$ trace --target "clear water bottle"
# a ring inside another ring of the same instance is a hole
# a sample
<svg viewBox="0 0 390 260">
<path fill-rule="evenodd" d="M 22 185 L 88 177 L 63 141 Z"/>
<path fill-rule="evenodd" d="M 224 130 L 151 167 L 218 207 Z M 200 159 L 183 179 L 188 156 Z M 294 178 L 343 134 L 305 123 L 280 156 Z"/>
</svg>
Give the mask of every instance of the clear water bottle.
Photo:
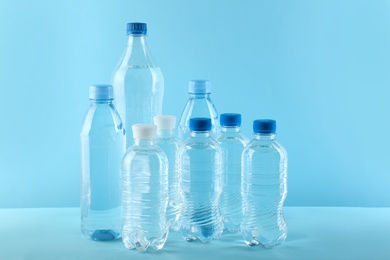
<svg viewBox="0 0 390 260">
<path fill-rule="evenodd" d="M 190 131 L 189 124 L 190 118 L 196 118 L 203 117 L 210 118 L 212 123 L 211 134 L 215 138 L 217 134 L 217 130 L 219 126 L 218 118 L 218 114 L 214 105 L 210 97 L 211 92 L 210 90 L 211 86 L 210 81 L 206 80 L 191 80 L 189 83 L 189 94 L 190 96 L 183 110 L 179 124 L 179 136 L 180 140 L 186 140 L 190 135 Z"/>
<path fill-rule="evenodd" d="M 121 203 L 121 162 L 125 149 L 125 142 L 124 129 L 119 115 L 112 103 L 113 95 L 113 90 L 111 85 L 94 85 L 89 88 L 89 96 L 91 104 L 84 120 L 80 136 L 81 141 L 81 229 L 83 234 L 89 239 L 102 241 L 115 239 L 120 237 L 122 224 Z"/>
<path fill-rule="evenodd" d="M 136 249 L 140 252 L 144 252 L 150 247 L 156 250 L 160 250 L 165 245 L 169 230 L 169 226 L 166 220 L 166 210 L 168 203 L 168 177 L 167 158 L 165 154 L 156 144 L 156 126 L 149 124 L 137 124 L 132 126 L 133 128 L 134 145 L 127 150 L 123 159 L 122 166 L 122 198 L 124 222 L 122 232 L 122 240 L 125 246 L 129 249 Z"/>
<path fill-rule="evenodd" d="M 128 23 L 127 28 L 128 40 L 126 49 L 119 66 L 114 76 L 113 82 L 114 92 L 114 102 L 125 126 L 127 133 L 127 148 L 132 144 L 132 130 L 131 126 L 134 124 L 153 124 L 153 116 L 162 114 L 162 108 L 164 89 L 164 78 L 158 65 L 154 62 L 147 45 L 146 39 L 147 35 L 147 25 L 144 23 Z"/>
<path fill-rule="evenodd" d="M 163 150 L 167 157 L 169 166 L 168 169 L 169 197 L 169 201 L 167 211 L 167 220 L 171 228 L 176 231 L 178 230 L 178 225 L 177 223 L 180 206 L 180 197 L 178 183 L 178 174 L 176 164 L 176 157 L 179 147 L 179 142 L 177 138 L 175 133 L 176 123 L 176 117 L 169 115 L 163 115 L 159 116 L 154 116 L 154 123 L 157 127 L 157 143 L 159 147 Z"/>
<path fill-rule="evenodd" d="M 222 191 L 223 165 L 223 153 L 219 144 L 210 136 L 211 122 L 211 118 L 192 118 L 189 125 L 191 132 L 191 136 L 180 146 L 178 154 L 179 178 L 179 185 L 182 199 L 182 203 L 179 216 L 179 228 L 184 238 L 188 241 L 192 241 L 198 239 L 202 242 L 206 243 L 214 239 L 219 238 L 223 231 L 223 221 L 219 209 L 219 199 Z"/>
<path fill-rule="evenodd" d="M 283 204 L 287 194 L 287 154 L 285 150 L 275 139 L 276 122 L 273 120 L 255 120 L 253 124 L 254 138 L 247 146 L 244 150 L 242 156 L 242 176 L 241 189 L 243 200 L 243 217 L 241 227 L 241 231 L 246 244 L 250 246 L 261 244 L 266 248 L 270 248 L 281 243 L 286 239 L 287 233 L 287 226 L 284 219 L 283 212 Z"/>
<path fill-rule="evenodd" d="M 224 179 L 223 191 L 221 196 L 219 205 L 221 214 L 224 220 L 224 226 L 229 232 L 234 233 L 239 231 L 242 217 L 241 177 L 241 156 L 244 149 L 248 142 L 241 132 L 241 114 L 231 113 L 220 114 L 220 120 L 221 130 L 217 138 L 217 141 L 221 146 L 224 151 L 224 174 L 223 181 Z"/>
</svg>

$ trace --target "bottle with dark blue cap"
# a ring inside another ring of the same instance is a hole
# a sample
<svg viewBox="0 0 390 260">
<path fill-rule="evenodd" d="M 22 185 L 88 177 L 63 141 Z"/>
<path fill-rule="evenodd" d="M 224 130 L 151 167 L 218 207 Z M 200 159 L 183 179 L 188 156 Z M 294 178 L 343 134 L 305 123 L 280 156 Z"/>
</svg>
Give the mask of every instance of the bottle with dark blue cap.
<svg viewBox="0 0 390 260">
<path fill-rule="evenodd" d="M 192 135 L 184 141 L 179 149 L 178 154 L 179 186 L 182 196 L 182 203 L 179 216 L 179 229 L 186 240 L 191 241 L 198 239 L 203 243 L 207 243 L 214 239 L 219 238 L 223 231 L 223 221 L 218 206 L 219 199 L 222 191 L 223 165 L 223 152 L 220 146 L 210 135 L 212 124 L 210 118 L 191 118 L 189 121 L 189 127 Z"/>
<path fill-rule="evenodd" d="M 115 239 L 120 237 L 122 225 L 121 188 L 121 162 L 125 149 L 125 142 L 124 129 L 120 117 L 113 104 L 113 89 L 111 85 L 94 85 L 89 88 L 89 96 L 91 104 L 85 117 L 80 135 L 81 147 L 81 230 L 85 237 L 93 240 L 102 241 Z"/>
<path fill-rule="evenodd" d="M 218 114 L 213 102 L 210 97 L 211 91 L 211 84 L 209 80 L 191 80 L 189 83 L 189 94 L 190 96 L 183 110 L 179 124 L 179 137 L 182 141 L 189 137 L 190 133 L 190 125 L 189 127 L 190 118 L 197 117 L 207 117 L 211 119 L 211 136 L 216 137 L 219 126 L 218 118 Z"/>
<path fill-rule="evenodd" d="M 134 22 L 127 24 L 127 30 L 128 40 L 125 52 L 116 71 L 113 79 L 114 97 L 114 103 L 117 108 L 123 122 L 125 126 L 127 138 L 127 148 L 133 143 L 132 134 L 132 124 L 153 124 L 153 117 L 162 114 L 162 109 L 164 90 L 164 78 L 159 66 L 155 62 L 149 50 L 146 39 L 147 37 L 147 23 Z"/>
<path fill-rule="evenodd" d="M 224 182 L 223 191 L 219 202 L 220 211 L 224 220 L 224 226 L 229 232 L 234 233 L 239 231 L 242 217 L 241 182 L 241 158 L 242 152 L 248 142 L 241 132 L 241 114 L 235 113 L 224 113 L 220 115 L 220 127 L 221 131 L 216 139 L 224 151 Z"/>
<path fill-rule="evenodd" d="M 242 154 L 242 178 L 241 189 L 243 205 L 243 216 L 241 224 L 241 230 L 245 243 L 250 246 L 261 244 L 265 247 L 269 248 L 282 243 L 287 238 L 287 226 L 283 214 L 283 204 L 287 194 L 287 154 L 283 146 L 278 143 L 275 138 L 276 128 L 276 121 L 271 119 L 262 119 L 253 121 L 254 139 L 246 146 Z"/>
</svg>

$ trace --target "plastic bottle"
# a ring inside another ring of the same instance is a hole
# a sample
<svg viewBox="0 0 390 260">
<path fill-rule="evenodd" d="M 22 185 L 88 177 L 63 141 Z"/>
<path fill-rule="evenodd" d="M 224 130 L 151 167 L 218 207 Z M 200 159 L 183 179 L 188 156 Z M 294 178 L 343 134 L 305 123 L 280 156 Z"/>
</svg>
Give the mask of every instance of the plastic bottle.
<svg viewBox="0 0 390 260">
<path fill-rule="evenodd" d="M 81 227 L 83 235 L 90 239 L 102 241 L 115 239 L 120 237 L 122 224 L 121 203 L 121 163 L 122 157 L 125 151 L 125 139 L 123 126 L 120 117 L 112 103 L 113 95 L 113 90 L 111 85 L 94 85 L 89 88 L 89 96 L 91 104 L 84 120 L 82 130 L 80 135 L 81 143 Z"/>
<path fill-rule="evenodd" d="M 221 196 L 219 205 L 221 214 L 224 220 L 224 226 L 229 232 L 234 233 L 239 231 L 242 217 L 241 177 L 241 156 L 244 149 L 248 142 L 246 138 L 241 133 L 241 114 L 231 113 L 220 114 L 220 120 L 221 130 L 217 138 L 217 142 L 220 144 L 224 151 L 224 176 L 223 178 L 224 182 L 223 191 Z"/>
<path fill-rule="evenodd" d="M 188 241 L 192 241 L 198 238 L 202 243 L 207 243 L 214 239 L 219 238 L 223 231 L 223 221 L 218 208 L 219 199 L 222 191 L 223 163 L 223 153 L 218 143 L 210 136 L 211 122 L 211 118 L 192 118 L 189 125 L 191 132 L 191 136 L 180 146 L 178 154 L 179 178 L 179 184 L 182 201 L 179 217 L 179 228 L 184 238 Z"/>
<path fill-rule="evenodd" d="M 124 244 L 128 249 L 132 249 L 136 248 L 138 252 L 145 252 L 150 247 L 156 250 L 160 250 L 165 245 L 169 230 L 169 226 L 166 220 L 166 210 L 168 203 L 168 179 L 167 158 L 165 154 L 156 144 L 156 126 L 149 124 L 137 124 L 132 126 L 133 128 L 134 145 L 127 150 L 123 159 L 122 168 L 122 199 L 124 220 L 122 232 L 122 240 Z"/>
<path fill-rule="evenodd" d="M 242 182 L 241 190 L 243 198 L 243 218 L 241 226 L 242 234 L 246 244 L 250 246 L 261 244 L 266 248 L 270 248 L 283 242 L 287 236 L 287 226 L 284 219 L 283 212 L 283 204 L 287 194 L 287 154 L 284 148 L 275 140 L 276 121 L 272 120 L 255 120 L 253 124 L 254 138 L 247 146 L 244 150 L 242 156 Z"/>
<path fill-rule="evenodd" d="M 218 118 L 218 114 L 216 109 L 210 97 L 211 91 L 210 92 L 211 86 L 210 81 L 206 80 L 191 80 L 189 83 L 189 94 L 190 96 L 183 110 L 179 124 L 179 139 L 183 141 L 187 139 L 190 135 L 190 131 L 189 124 L 190 118 L 203 117 L 211 119 L 212 126 L 211 131 L 211 135 L 215 138 L 217 134 L 217 130 L 219 126 Z"/>
<path fill-rule="evenodd" d="M 167 220 L 171 228 L 176 231 L 178 230 L 178 225 L 177 223 L 180 206 L 180 197 L 178 183 L 178 174 L 176 164 L 176 157 L 179 147 L 179 142 L 175 134 L 176 118 L 175 116 L 167 115 L 163 115 L 159 116 L 154 116 L 154 123 L 157 127 L 157 143 L 159 147 L 163 150 L 167 157 L 168 161 L 168 165 L 169 201 L 167 211 Z"/>
<path fill-rule="evenodd" d="M 146 39 L 147 27 L 146 23 L 128 23 L 127 28 L 128 40 L 126 49 L 119 66 L 114 76 L 113 83 L 114 90 L 115 104 L 124 123 L 127 134 L 127 148 L 132 144 L 132 130 L 131 126 L 134 124 L 153 124 L 153 116 L 162 114 L 162 108 L 164 89 L 164 78 L 158 65 L 154 62 L 147 45 Z"/>
</svg>

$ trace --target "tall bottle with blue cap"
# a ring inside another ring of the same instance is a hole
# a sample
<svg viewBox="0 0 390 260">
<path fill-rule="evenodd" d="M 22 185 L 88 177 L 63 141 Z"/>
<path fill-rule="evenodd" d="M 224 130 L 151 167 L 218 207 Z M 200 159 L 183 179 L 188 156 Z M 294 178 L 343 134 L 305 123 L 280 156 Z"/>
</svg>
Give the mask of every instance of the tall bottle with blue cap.
<svg viewBox="0 0 390 260">
<path fill-rule="evenodd" d="M 212 123 L 210 134 L 214 137 L 216 137 L 219 125 L 218 118 L 218 114 L 213 102 L 210 96 L 211 94 L 211 84 L 209 80 L 191 80 L 189 83 L 189 94 L 190 96 L 183 110 L 179 124 L 179 139 L 183 140 L 187 139 L 190 135 L 190 129 L 189 124 L 190 118 L 201 117 L 206 117 L 211 119 L 211 125 Z"/>
<path fill-rule="evenodd" d="M 219 238 L 223 231 L 223 221 L 219 209 L 219 199 L 222 191 L 223 165 L 223 153 L 220 145 L 209 135 L 212 127 L 211 118 L 190 118 L 189 125 L 191 135 L 188 139 L 184 141 L 179 149 L 178 156 L 179 178 L 179 184 L 182 202 L 179 217 L 179 229 L 186 240 L 191 241 L 198 239 L 202 242 L 207 243 L 214 239 Z"/>
<path fill-rule="evenodd" d="M 111 85 L 94 85 L 89 88 L 89 96 L 91 104 L 85 116 L 80 137 L 81 143 L 81 229 L 83 234 L 88 238 L 94 240 L 102 241 L 115 239 L 120 237 L 122 225 L 121 200 L 121 162 L 125 149 L 125 140 L 124 129 L 119 115 L 112 102 L 113 98 L 113 89 Z"/>
<path fill-rule="evenodd" d="M 164 90 L 164 78 L 159 66 L 154 61 L 146 41 L 147 35 L 147 23 L 127 23 L 127 32 L 128 38 L 127 47 L 113 78 L 114 96 L 114 102 L 125 126 L 127 137 L 127 148 L 132 144 L 132 124 L 153 124 L 153 117 L 162 114 L 162 109 Z"/>
<path fill-rule="evenodd" d="M 239 231 L 242 217 L 241 179 L 241 156 L 244 149 L 248 142 L 241 132 L 241 114 L 233 113 L 225 113 L 220 115 L 220 120 L 221 130 L 217 138 L 218 143 L 220 144 L 224 152 L 224 176 L 223 178 L 224 182 L 223 191 L 221 196 L 219 205 L 222 216 L 224 220 L 224 226 L 229 232 L 234 233 Z"/>
<path fill-rule="evenodd" d="M 282 243 L 287 238 L 287 226 L 283 214 L 283 204 L 287 194 L 287 154 L 283 146 L 278 143 L 275 138 L 276 124 L 276 120 L 255 120 L 253 124 L 254 139 L 247 145 L 242 154 L 242 174 L 241 191 L 243 198 L 243 217 L 241 225 L 241 231 L 246 244 L 250 246 L 261 244 L 265 247 L 269 248 Z"/>
</svg>

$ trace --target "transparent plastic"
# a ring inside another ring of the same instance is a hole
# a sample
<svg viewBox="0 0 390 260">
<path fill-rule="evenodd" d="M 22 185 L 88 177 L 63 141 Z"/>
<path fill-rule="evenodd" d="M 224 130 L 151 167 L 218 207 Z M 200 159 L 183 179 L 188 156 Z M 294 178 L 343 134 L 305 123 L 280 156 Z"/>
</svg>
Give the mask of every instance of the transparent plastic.
<svg viewBox="0 0 390 260">
<path fill-rule="evenodd" d="M 222 190 L 222 174 L 223 153 L 218 143 L 211 137 L 209 132 L 191 132 L 191 137 L 186 140 L 179 149 L 178 155 L 179 177 L 179 184 L 182 200 L 182 204 L 179 216 L 179 228 L 184 238 L 188 241 L 192 241 L 198 238 L 202 243 L 207 243 L 220 237 L 223 231 L 223 221 L 219 211 L 219 200 Z"/>
<path fill-rule="evenodd" d="M 122 240 L 125 246 L 129 249 L 136 249 L 140 252 L 144 252 L 150 247 L 156 250 L 160 250 L 165 245 L 169 230 L 169 226 L 166 220 L 166 210 L 168 203 L 168 187 L 167 158 L 163 151 L 157 145 L 155 139 L 134 139 L 134 145 L 127 150 L 122 163 L 122 199 L 124 220 L 122 234 Z"/>
<path fill-rule="evenodd" d="M 213 102 L 210 97 L 210 93 L 190 93 L 189 92 L 190 96 L 183 110 L 179 124 L 179 140 L 185 140 L 190 137 L 190 133 L 189 122 L 190 118 L 197 118 L 206 117 L 211 119 L 212 123 L 211 136 L 216 137 L 219 125 L 218 118 L 218 114 Z"/>
<path fill-rule="evenodd" d="M 84 120 L 82 130 L 80 135 L 81 141 L 81 227 L 83 235 L 90 239 L 102 241 L 115 239 L 120 237 L 122 222 L 121 197 L 121 163 L 122 157 L 125 151 L 125 139 L 123 126 L 120 117 L 115 108 L 111 100 L 93 100 Z"/>
<path fill-rule="evenodd" d="M 266 248 L 270 248 L 283 242 L 287 236 L 287 226 L 284 219 L 283 212 L 283 204 L 287 194 L 287 154 L 285 150 L 275 139 L 275 134 L 272 133 L 264 134 L 255 133 L 254 138 L 247 146 L 244 150 L 242 156 L 242 176 L 241 189 L 243 200 L 243 217 L 241 227 L 241 231 L 246 244 L 250 246 L 261 244 Z"/>
<path fill-rule="evenodd" d="M 154 62 L 147 45 L 145 34 L 129 34 L 126 50 L 116 71 L 113 79 L 114 95 L 114 103 L 118 111 L 125 126 L 127 134 L 127 148 L 133 143 L 132 134 L 132 130 L 131 126 L 134 124 L 153 124 L 153 116 L 162 114 L 162 109 L 164 90 L 164 78 L 159 66 Z"/>
<path fill-rule="evenodd" d="M 168 169 L 169 196 L 169 201 L 167 211 L 167 220 L 171 228 L 176 231 L 178 230 L 178 224 L 177 222 L 181 203 L 180 198 L 178 182 L 178 173 L 176 163 L 176 157 L 179 147 L 179 142 L 175 134 L 175 129 L 159 129 L 157 135 L 158 136 L 157 143 L 159 147 L 163 150 L 167 157 L 169 166 Z"/>
<path fill-rule="evenodd" d="M 240 225 L 242 218 L 242 208 L 241 185 L 241 156 L 244 149 L 248 142 L 248 140 L 242 135 L 240 126 L 221 126 L 221 130 L 217 138 L 217 140 L 224 152 L 224 171 L 223 181 L 224 179 L 223 191 L 219 202 L 220 211 L 224 221 L 224 226 L 229 232 L 234 233 L 238 232 L 240 229 Z"/>
</svg>

